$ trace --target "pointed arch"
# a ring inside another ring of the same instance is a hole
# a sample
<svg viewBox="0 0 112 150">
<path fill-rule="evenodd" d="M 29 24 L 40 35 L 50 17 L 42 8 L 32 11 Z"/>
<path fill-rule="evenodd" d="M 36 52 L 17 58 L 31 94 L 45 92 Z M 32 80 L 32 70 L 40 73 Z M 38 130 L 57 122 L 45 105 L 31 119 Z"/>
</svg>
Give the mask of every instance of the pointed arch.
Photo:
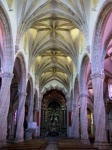
<svg viewBox="0 0 112 150">
<path fill-rule="evenodd" d="M 90 73 L 90 69 L 89 64 L 90 66 L 90 60 L 88 55 L 86 54 L 85 54 L 82 59 L 80 70 L 80 74 L 79 81 L 80 85 L 79 83 L 80 87 L 80 91 L 84 85 L 85 86 L 86 86 Z"/>
<path fill-rule="evenodd" d="M 19 60 L 19 64 L 21 69 L 21 77 L 20 84 L 20 88 L 22 92 L 26 92 L 26 76 L 27 78 L 26 64 L 25 59 L 23 53 L 20 51 L 19 51 L 16 56 L 15 59 L 15 63 L 17 59 Z"/>
<path fill-rule="evenodd" d="M 92 57 L 93 55 L 91 62 L 92 60 L 92 70 L 93 74 L 97 72 L 97 73 L 101 73 L 100 72 L 102 68 L 101 67 L 101 60 L 103 53 L 105 49 L 105 46 L 103 42 L 102 44 L 102 37 L 104 33 L 104 29 L 106 25 L 106 23 L 112 11 L 112 2 L 108 2 L 106 1 L 103 6 L 98 16 L 95 28 L 94 27 L 94 32 L 92 44 Z M 96 66 L 97 63 L 97 68 Z"/>
<path fill-rule="evenodd" d="M 3 38 L 3 42 L 4 40 L 3 45 L 3 55 L 4 65 L 3 63 L 4 68 L 4 72 L 9 71 L 7 72 L 12 72 L 13 68 L 14 54 L 13 44 L 12 35 L 12 31 L 8 15 L 7 14 L 5 9 L 1 3 L 0 5 L 0 23 L 2 28 Z"/>
</svg>

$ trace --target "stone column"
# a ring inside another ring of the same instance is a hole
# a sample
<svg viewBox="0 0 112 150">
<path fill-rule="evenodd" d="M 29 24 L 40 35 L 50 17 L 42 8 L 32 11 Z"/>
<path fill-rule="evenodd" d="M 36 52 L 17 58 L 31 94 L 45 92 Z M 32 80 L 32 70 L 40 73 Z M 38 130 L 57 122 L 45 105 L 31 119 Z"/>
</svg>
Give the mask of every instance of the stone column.
<svg viewBox="0 0 112 150">
<path fill-rule="evenodd" d="M 14 114 L 12 113 L 10 113 L 10 117 L 9 126 L 9 139 L 8 137 L 9 141 L 11 140 L 14 140 L 14 132 L 15 128 L 14 121 Z"/>
<path fill-rule="evenodd" d="M 94 74 L 90 77 L 92 77 L 92 82 L 94 94 L 94 115 L 95 131 L 95 144 L 94 144 L 95 146 L 100 148 L 102 149 L 106 149 L 108 144 L 107 145 L 106 129 L 106 114 L 104 101 L 103 94 L 103 86 L 104 78 L 104 74 Z"/>
<path fill-rule="evenodd" d="M 37 114 L 38 110 L 36 108 L 34 111 L 34 122 L 38 123 L 37 122 Z M 37 130 L 37 126 L 34 134 L 34 137 L 37 137 L 38 133 Z"/>
<path fill-rule="evenodd" d="M 74 107 L 74 121 L 75 119 L 74 124 L 74 138 L 76 139 L 80 139 L 79 128 L 79 108 L 78 104 L 75 104 Z"/>
<path fill-rule="evenodd" d="M 88 125 L 87 110 L 87 104 L 88 94 L 83 93 L 81 94 L 80 95 L 80 107 L 81 105 L 80 111 L 80 115 L 81 129 L 81 141 L 84 143 L 89 144 L 90 143 L 88 137 Z"/>
<path fill-rule="evenodd" d="M 32 88 L 30 92 L 28 98 L 27 96 L 28 100 L 28 114 L 27 121 L 28 125 L 28 130 L 27 130 L 26 134 L 25 138 L 26 136 L 26 140 L 32 139 L 32 133 L 34 133 L 30 130 L 29 129 L 30 128 L 31 129 L 31 127 L 29 127 L 29 124 L 30 123 L 34 122 L 33 121 L 33 115 L 34 101 L 34 90 L 36 90 Z"/>
<path fill-rule="evenodd" d="M 5 144 L 6 140 L 7 130 L 7 118 L 9 109 L 10 99 L 10 87 L 13 76 L 13 74 L 6 72 L 2 74 L 2 84 L 0 94 L 0 147 L 1 147 Z"/>
<path fill-rule="evenodd" d="M 37 118 L 38 106 L 38 96 L 36 96 L 36 100 L 34 106 L 35 104 L 34 109 L 34 113 L 33 111 L 34 115 L 33 113 L 34 121 L 35 122 L 37 123 Z M 34 134 L 34 137 L 37 137 L 37 127 Z"/>
<path fill-rule="evenodd" d="M 29 105 L 28 116 L 28 123 L 31 122 L 33 122 L 33 106 L 34 104 L 32 100 L 31 102 L 31 99 L 34 99 L 32 98 L 31 97 L 30 101 L 28 105 Z M 32 132 L 27 132 L 26 134 L 26 138 L 27 140 L 32 139 Z"/>
<path fill-rule="evenodd" d="M 35 123 L 36 121 L 36 115 L 37 109 L 35 107 L 33 110 L 33 119 Z"/>
<path fill-rule="evenodd" d="M 23 125 L 24 121 L 25 110 L 25 106 L 26 94 L 27 96 L 26 92 L 23 92 L 19 93 L 19 104 L 17 112 L 17 124 L 16 133 L 16 137 L 15 142 L 20 142 L 24 141 L 24 129 Z"/>
<path fill-rule="evenodd" d="M 72 127 L 69 123 L 69 119 L 72 119 L 68 117 L 72 117 L 70 115 L 70 113 L 72 113 L 71 100 L 71 98 L 68 98 L 67 101 L 67 135 L 68 137 L 72 137 Z"/>
<path fill-rule="evenodd" d="M 79 127 L 79 109 L 80 105 L 79 101 L 80 103 L 79 96 L 79 87 L 78 83 L 75 84 L 74 93 L 74 106 L 73 104 L 74 110 L 74 132 L 73 130 L 74 134 L 74 138 L 77 140 L 81 139 L 80 138 Z M 77 77 L 77 79 L 78 79 L 78 78 Z"/>
<path fill-rule="evenodd" d="M 33 120 L 33 114 L 34 100 L 34 89 L 30 96 L 28 100 L 28 122 L 32 122 Z"/>
<path fill-rule="evenodd" d="M 30 103 L 29 101 L 29 105 L 28 118 L 28 122 L 32 122 L 33 120 L 33 106 L 34 104 L 32 100 Z"/>
<path fill-rule="evenodd" d="M 71 125 L 72 135 L 70 136 L 74 137 L 74 130 L 75 118 L 74 119 L 75 112 L 74 101 L 72 101 L 72 110 L 71 114 L 72 112 L 71 116 L 71 120 L 72 124 L 71 123 L 72 127 Z"/>
<path fill-rule="evenodd" d="M 74 105 L 75 101 L 74 96 L 74 87 L 71 92 L 71 110 L 72 110 L 71 114 L 72 112 L 71 117 L 71 132 L 72 130 L 71 134 L 73 134 L 70 136 L 74 137 L 74 125 L 75 121 L 74 114 L 75 113 L 74 110 L 75 112 Z"/>
<path fill-rule="evenodd" d="M 37 136 L 40 136 L 40 128 L 41 116 L 41 105 L 42 95 L 41 97 L 40 95 L 38 104 L 38 108 L 39 112 L 38 110 L 39 114 L 39 124 L 37 126 Z"/>
</svg>

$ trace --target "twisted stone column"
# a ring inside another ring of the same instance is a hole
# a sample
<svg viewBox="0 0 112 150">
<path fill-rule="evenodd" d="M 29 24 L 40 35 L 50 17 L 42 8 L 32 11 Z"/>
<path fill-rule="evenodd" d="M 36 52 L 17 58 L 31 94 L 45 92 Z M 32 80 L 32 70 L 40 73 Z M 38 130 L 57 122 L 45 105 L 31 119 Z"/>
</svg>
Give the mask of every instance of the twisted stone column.
<svg viewBox="0 0 112 150">
<path fill-rule="evenodd" d="M 37 109 L 34 109 L 34 122 L 37 122 Z M 37 137 L 37 127 L 34 134 L 34 137 Z"/>
<path fill-rule="evenodd" d="M 72 137 L 74 137 L 74 130 L 75 120 L 74 115 L 75 117 L 75 106 L 73 100 L 72 102 L 72 114 L 71 118 L 72 124 L 71 128 L 72 132 Z"/>
<path fill-rule="evenodd" d="M 78 105 L 74 105 L 74 137 L 75 139 L 79 139 L 80 138 L 79 131 L 79 106 Z"/>
<path fill-rule="evenodd" d="M 14 121 L 14 114 L 12 113 L 8 114 L 10 115 L 9 124 L 8 122 L 9 126 L 9 135 L 8 139 L 10 140 L 14 140 L 14 132 L 15 128 Z"/>
<path fill-rule="evenodd" d="M 0 94 L 0 147 L 1 147 L 5 144 L 6 140 L 7 130 L 7 117 L 9 109 L 10 99 L 10 87 L 13 76 L 13 74 L 6 72 L 4 74 L 3 72 L 2 79 L 2 84 Z"/>
<path fill-rule="evenodd" d="M 103 86 L 104 78 L 104 74 L 95 74 L 90 77 L 92 77 L 92 81 L 94 94 L 94 115 L 95 131 L 95 146 L 100 148 L 103 149 L 107 148 L 107 144 L 106 131 L 106 114 L 104 101 L 103 94 Z"/>
<path fill-rule="evenodd" d="M 39 106 L 38 105 L 39 113 L 39 125 L 37 125 L 37 136 L 40 136 L 40 128 L 41 116 L 41 103 L 42 97 L 39 97 L 39 104 L 38 102 Z"/>
<path fill-rule="evenodd" d="M 37 117 L 38 105 L 38 97 L 36 95 L 36 100 L 33 102 L 35 102 L 34 105 L 33 109 L 34 107 L 33 114 L 33 118 L 34 122 L 38 123 L 37 122 Z M 34 137 L 37 137 L 37 127 L 34 134 Z"/>
<path fill-rule="evenodd" d="M 33 115 L 34 101 L 34 90 L 33 88 L 30 96 L 30 97 L 28 101 L 28 122 L 32 122 L 33 120 Z"/>
<path fill-rule="evenodd" d="M 79 131 L 79 108 L 78 104 L 79 100 L 79 93 L 76 92 L 76 88 L 74 91 L 75 92 L 74 95 L 74 103 L 72 104 L 73 106 L 72 105 L 73 109 L 73 128 L 74 126 L 73 131 L 73 136 L 76 140 L 80 138 Z"/>
<path fill-rule="evenodd" d="M 80 103 L 81 107 L 80 111 L 80 115 L 81 129 L 81 139 L 83 143 L 85 143 L 89 144 L 88 133 L 88 125 L 87 110 L 87 102 L 88 94 L 86 94 L 82 93 L 81 95 L 80 93 Z"/>
<path fill-rule="evenodd" d="M 27 96 L 26 92 L 21 92 L 19 95 L 19 104 L 17 114 L 17 124 L 16 133 L 16 137 L 15 142 L 20 142 L 24 141 L 24 129 L 23 125 L 24 121 L 25 110 L 25 106 L 26 94 Z"/>
<path fill-rule="evenodd" d="M 28 122 L 33 122 L 33 105 L 34 105 L 33 101 L 30 100 L 29 104 L 28 117 Z M 27 140 L 32 139 L 32 132 L 27 132 L 26 134 L 26 138 Z M 32 99 L 33 99 L 33 98 L 32 97 Z"/>
<path fill-rule="evenodd" d="M 72 111 L 71 102 L 72 102 L 70 97 L 69 99 L 68 97 L 67 102 L 67 135 L 68 137 L 72 137 L 72 127 L 69 123 L 69 119 L 70 119 L 72 118 L 68 118 L 72 116 L 69 116 Z"/>
</svg>

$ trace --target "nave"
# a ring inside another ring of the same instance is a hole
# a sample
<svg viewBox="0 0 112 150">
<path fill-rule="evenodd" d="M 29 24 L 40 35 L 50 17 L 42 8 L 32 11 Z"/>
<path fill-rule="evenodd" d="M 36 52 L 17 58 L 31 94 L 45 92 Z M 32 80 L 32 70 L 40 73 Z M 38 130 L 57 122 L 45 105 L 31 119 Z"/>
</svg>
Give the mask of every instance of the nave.
<svg viewBox="0 0 112 150">
<path fill-rule="evenodd" d="M 112 0 L 0 0 L 0 148 L 1 148 L 8 142 L 18 143 L 16 144 L 7 145 L 2 149 L 15 149 L 15 147 L 22 149 L 42 149 L 41 146 L 45 149 L 45 148 L 41 142 L 32 140 L 34 138 L 45 138 L 52 135 L 58 135 L 61 139 L 57 143 L 50 143 L 47 140 L 48 146 L 46 149 L 53 149 L 52 146 L 59 149 L 67 148 L 69 150 L 72 148 L 66 146 L 73 146 L 74 149 L 75 144 L 84 147 L 81 143 L 73 142 L 69 139 L 80 139 L 82 143 L 90 144 L 90 139 L 94 137 L 94 146 L 102 150 L 105 149 L 112 145 Z M 62 141 L 65 137 L 67 140 Z"/>
</svg>

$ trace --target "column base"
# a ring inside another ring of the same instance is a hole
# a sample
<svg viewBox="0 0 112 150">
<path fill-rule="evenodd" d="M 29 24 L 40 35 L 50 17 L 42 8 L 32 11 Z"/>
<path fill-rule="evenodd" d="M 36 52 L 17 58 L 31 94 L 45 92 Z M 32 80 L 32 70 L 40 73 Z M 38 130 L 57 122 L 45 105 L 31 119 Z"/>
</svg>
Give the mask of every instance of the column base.
<svg viewBox="0 0 112 150">
<path fill-rule="evenodd" d="M 1 148 L 6 145 L 6 141 L 0 141 L 0 148 Z"/>
<path fill-rule="evenodd" d="M 94 147 L 98 148 L 102 150 L 105 149 L 109 149 L 109 144 L 106 142 L 95 142 L 94 145 Z"/>
<path fill-rule="evenodd" d="M 25 140 L 22 138 L 16 138 L 14 142 L 15 143 L 23 142 Z"/>
<path fill-rule="evenodd" d="M 81 139 L 81 141 L 82 143 L 90 145 L 90 143 L 89 139 Z"/>
</svg>

